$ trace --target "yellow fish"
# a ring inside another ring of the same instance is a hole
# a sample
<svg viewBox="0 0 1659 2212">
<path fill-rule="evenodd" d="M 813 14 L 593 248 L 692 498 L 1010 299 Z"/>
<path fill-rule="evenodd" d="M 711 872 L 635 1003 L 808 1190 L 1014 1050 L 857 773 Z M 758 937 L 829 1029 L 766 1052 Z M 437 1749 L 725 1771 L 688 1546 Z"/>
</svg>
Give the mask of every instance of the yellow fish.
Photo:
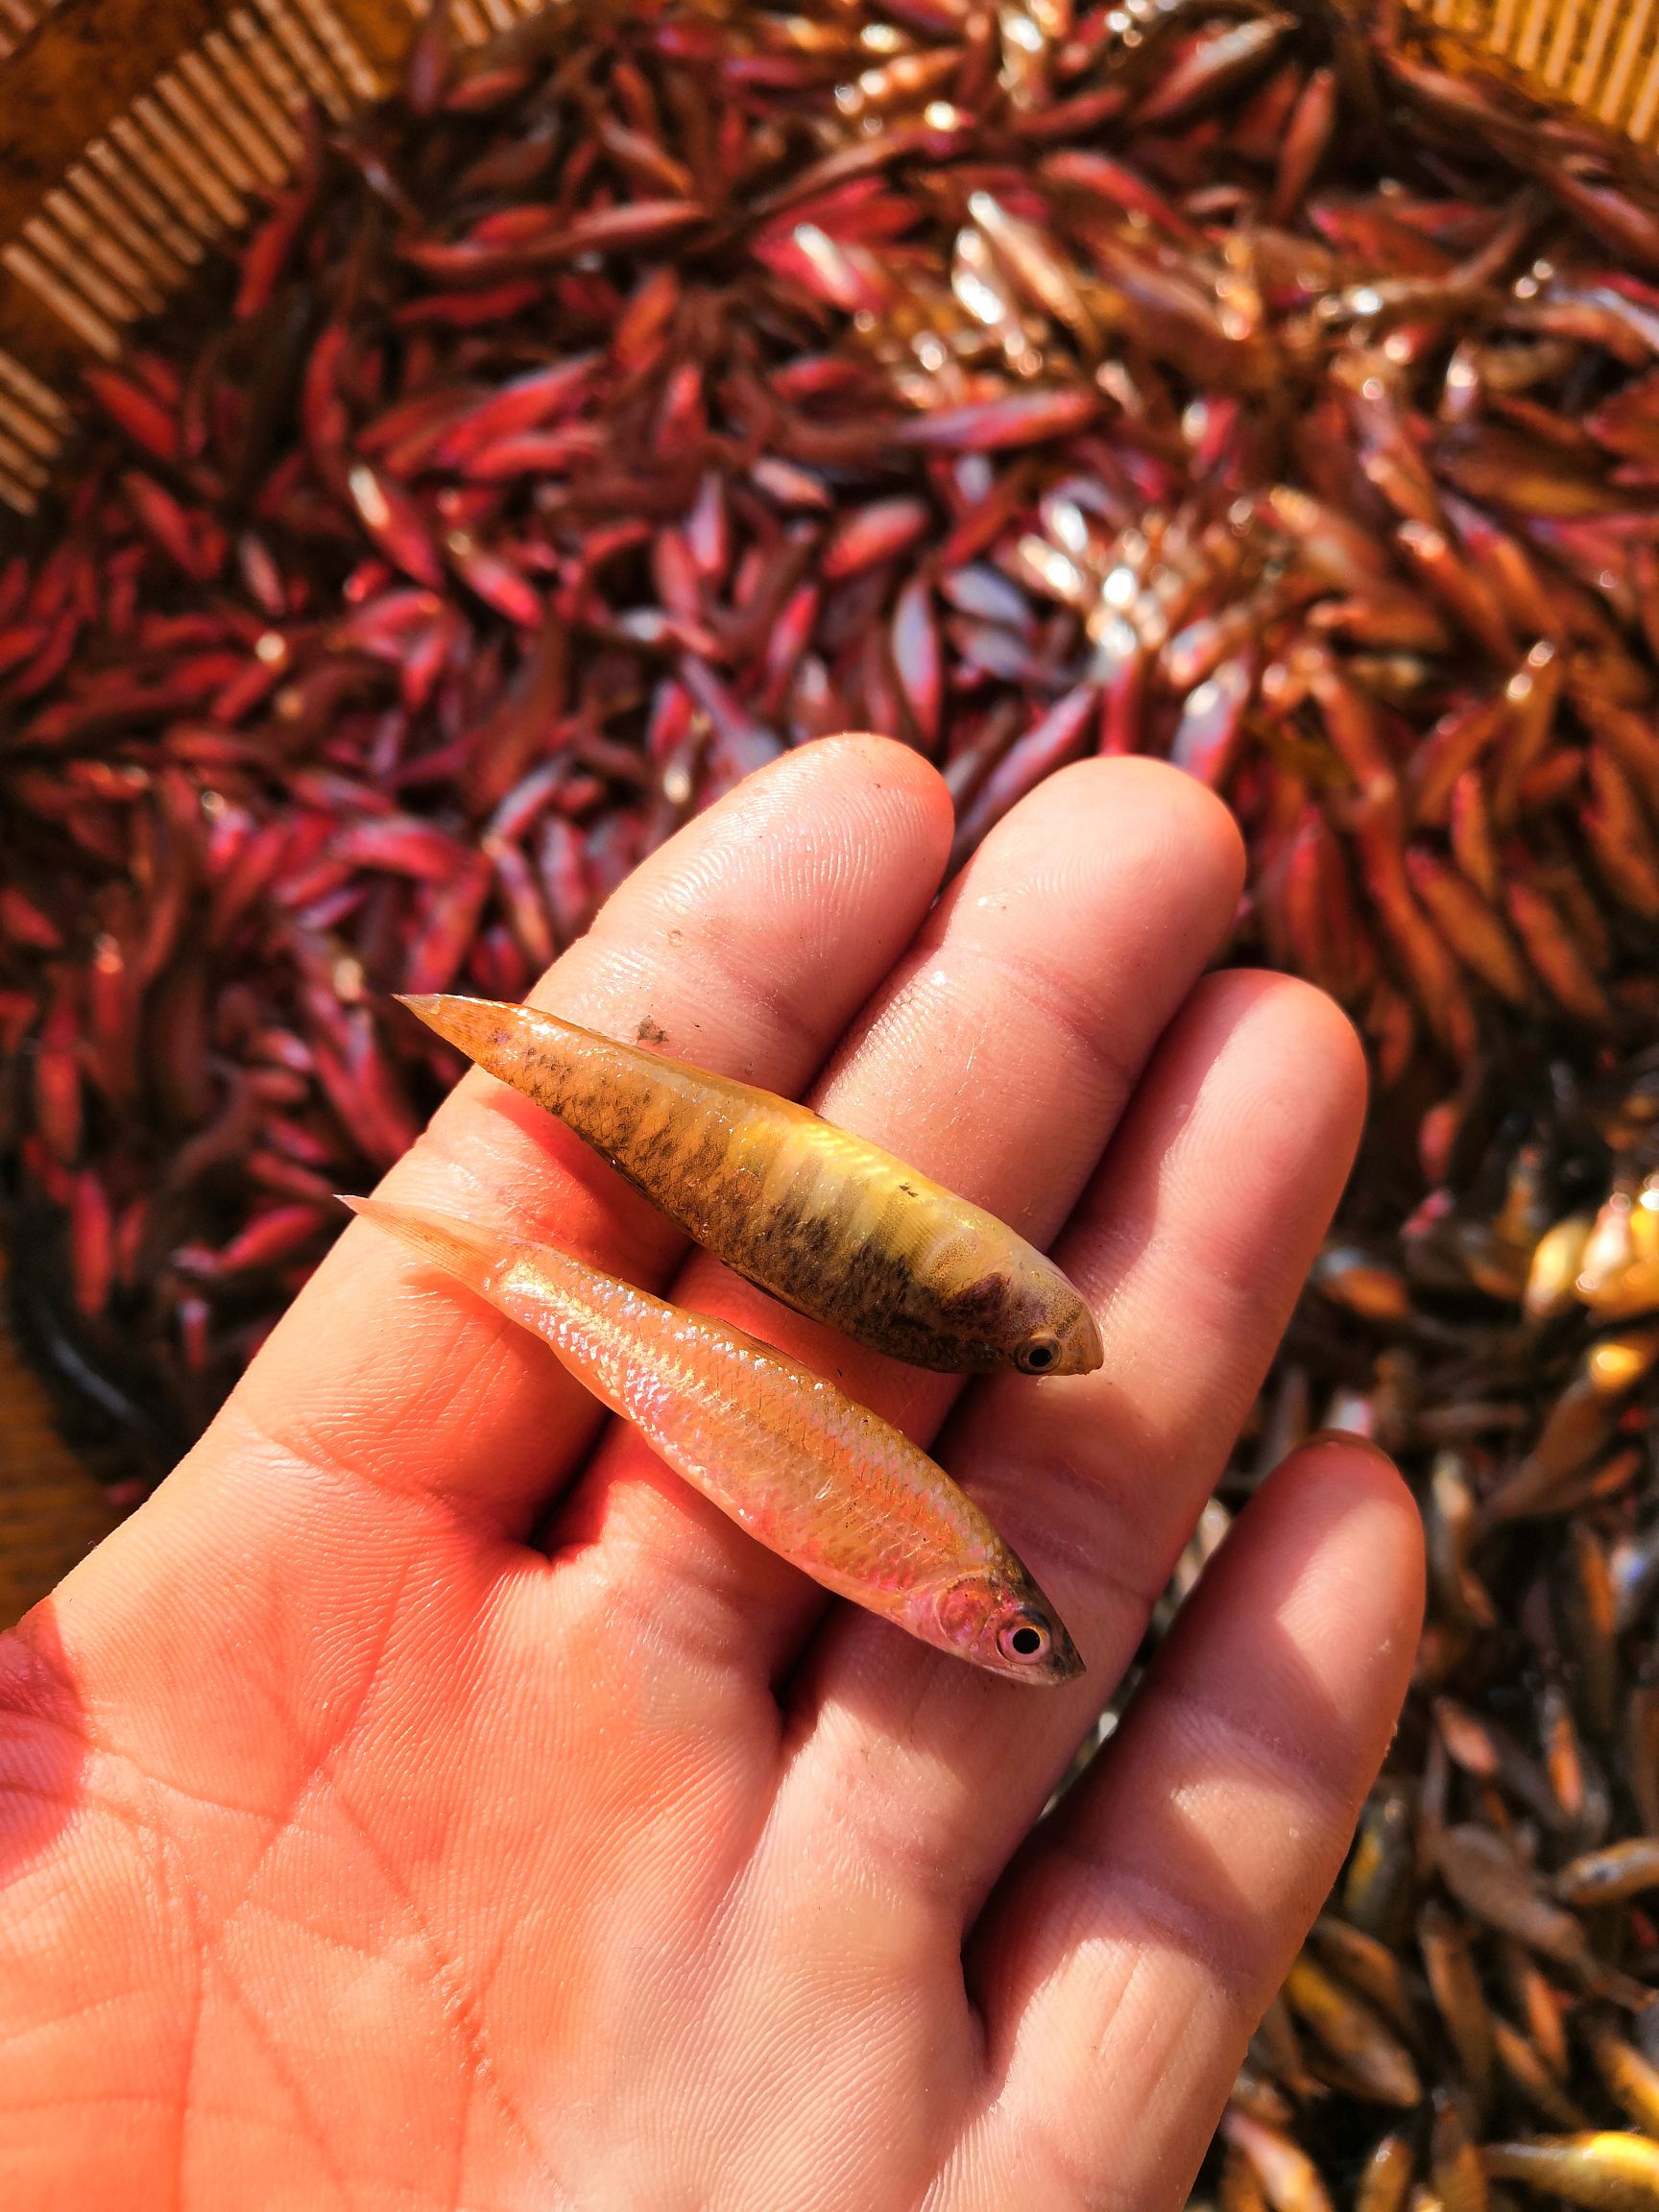
<svg viewBox="0 0 1659 2212">
<path fill-rule="evenodd" d="M 1488 2178 L 1523 2182 L 1528 2187 L 1601 2212 L 1659 2212 L 1659 2146 L 1633 2134 L 1608 2131 L 1527 2139 L 1489 2145 L 1482 2152 Z"/>
<path fill-rule="evenodd" d="M 663 1460 L 756 1538 L 830 1590 L 929 1643 L 989 1671 L 1027 1683 L 1057 1684 L 1082 1672 L 1082 1662 L 1057 1613 L 986 1517 L 942 1469 L 899 1431 L 823 1378 L 729 1324 L 675 1308 L 555 1248 L 487 1234 L 460 1220 L 375 1199 L 345 1198 L 345 1203 L 452 1274 L 548 1344 L 566 1368 L 611 1409 L 632 1423 Z"/>
<path fill-rule="evenodd" d="M 1081 1296 L 1051 1261 L 990 1214 L 944 1189 L 872 1142 L 831 1125 L 799 1103 L 520 1006 L 435 994 L 402 1000 L 424 1022 L 487 1070 L 556 1115 L 700 1245 L 783 1303 L 880 1352 L 921 1367 L 952 1373 L 1016 1369 L 1031 1375 L 1074 1374 L 1099 1367 L 1104 1357 L 1096 1323 Z"/>
</svg>

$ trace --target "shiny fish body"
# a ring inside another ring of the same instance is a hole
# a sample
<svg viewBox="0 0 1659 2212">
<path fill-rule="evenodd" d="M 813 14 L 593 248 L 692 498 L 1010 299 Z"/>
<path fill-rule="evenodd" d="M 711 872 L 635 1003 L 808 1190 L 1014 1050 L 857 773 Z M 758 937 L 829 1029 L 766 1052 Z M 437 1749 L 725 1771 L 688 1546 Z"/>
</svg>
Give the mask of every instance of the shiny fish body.
<svg viewBox="0 0 1659 2212">
<path fill-rule="evenodd" d="M 527 1007 L 435 994 L 402 1001 L 441 1036 L 565 1122 L 695 1241 L 783 1303 L 882 1353 L 922 1367 L 947 1372 L 1082 1373 L 1102 1364 L 1098 1329 L 1079 1294 L 1051 1262 L 1002 1223 L 865 1140 L 833 1126 L 794 1101 L 596 1034 Z"/>
<path fill-rule="evenodd" d="M 1633 2134 L 1608 2131 L 1500 2143 L 1486 2148 L 1483 2161 L 1490 2179 L 1521 2181 L 1535 2189 L 1591 2208 L 1591 2212 L 1659 2212 L 1659 2147 Z"/>
<path fill-rule="evenodd" d="M 345 1201 L 547 1341 L 564 1365 L 611 1409 L 633 1424 L 665 1462 L 760 1542 L 835 1593 L 891 1621 L 920 1639 L 994 1672 L 1025 1682 L 1059 1683 L 1083 1671 L 1068 1632 L 1027 1571 L 967 1495 L 905 1435 L 816 1374 L 724 1322 L 681 1310 L 555 1248 L 490 1235 L 463 1221 L 373 1199 Z"/>
</svg>

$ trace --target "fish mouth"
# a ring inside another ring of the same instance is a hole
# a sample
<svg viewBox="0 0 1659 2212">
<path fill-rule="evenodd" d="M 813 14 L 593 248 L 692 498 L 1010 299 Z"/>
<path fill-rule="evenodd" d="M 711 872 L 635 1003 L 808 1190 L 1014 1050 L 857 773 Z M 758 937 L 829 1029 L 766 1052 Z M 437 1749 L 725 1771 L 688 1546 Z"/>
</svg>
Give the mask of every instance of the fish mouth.
<svg viewBox="0 0 1659 2212">
<path fill-rule="evenodd" d="M 1065 1625 L 1050 1607 L 1048 1613 L 1051 1640 L 1050 1649 L 1034 1672 L 1046 1685 L 1056 1685 L 1075 1679 L 1086 1672 L 1086 1664 Z"/>
<path fill-rule="evenodd" d="M 1079 1301 L 1079 1310 L 1073 1325 L 1067 1333 L 1065 1373 L 1074 1374 L 1093 1372 L 1104 1364 L 1104 1344 L 1098 1325 L 1093 1311 Z"/>
<path fill-rule="evenodd" d="M 1095 1317 L 1069 1284 L 1063 1309 L 1056 1312 L 1052 1301 L 1046 1302 L 1048 1310 L 1028 1321 L 1026 1331 L 1011 1343 L 1006 1334 L 998 1344 L 990 1347 L 997 1366 L 1008 1366 L 1037 1381 L 1094 1372 L 1104 1364 L 1104 1345 Z"/>
</svg>

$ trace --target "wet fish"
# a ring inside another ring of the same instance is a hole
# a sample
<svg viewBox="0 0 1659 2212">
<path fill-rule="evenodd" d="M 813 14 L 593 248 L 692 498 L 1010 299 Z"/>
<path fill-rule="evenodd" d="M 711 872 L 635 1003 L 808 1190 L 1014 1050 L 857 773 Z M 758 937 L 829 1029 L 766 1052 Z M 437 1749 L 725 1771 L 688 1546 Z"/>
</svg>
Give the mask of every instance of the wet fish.
<svg viewBox="0 0 1659 2212">
<path fill-rule="evenodd" d="M 1016 1368 L 1030 1375 L 1080 1374 L 1099 1366 L 1104 1355 L 1094 1315 L 1056 1266 L 1006 1226 L 867 1141 L 831 1125 L 793 1101 L 634 1046 L 623 1045 L 527 1007 L 438 994 L 403 999 L 422 1021 L 493 1074 L 557 1115 L 698 1243 L 784 1303 L 883 1353 L 926 1368 L 953 1373 Z"/>
<path fill-rule="evenodd" d="M 1582 2032 L 1599 2074 L 1612 2097 L 1626 2112 L 1634 2124 L 1650 2137 L 1659 2129 L 1659 2071 L 1636 2049 L 1614 2032 L 1604 2022 L 1591 2017 L 1582 2023 Z"/>
<path fill-rule="evenodd" d="M 1391 2132 L 1382 2138 L 1370 2153 L 1355 2186 L 1354 2203 L 1357 2212 L 1403 2212 L 1413 2181 L 1414 2161 L 1410 2145 L 1402 2134 Z"/>
<path fill-rule="evenodd" d="M 1407 2052 L 1369 2006 L 1304 1953 L 1291 1967 L 1284 1992 L 1295 2012 L 1367 2099 L 1409 2109 L 1422 2099 L 1422 2082 Z"/>
<path fill-rule="evenodd" d="M 1659 1887 L 1659 1842 L 1647 1837 L 1634 1837 L 1582 1855 L 1561 1869 L 1554 1879 L 1555 1895 L 1570 1906 L 1583 1908 L 1623 1902 L 1644 1891 Z"/>
<path fill-rule="evenodd" d="M 1538 2190 L 1594 2208 L 1594 2212 L 1651 2212 L 1659 2203 L 1659 2147 L 1634 2135 L 1608 2131 L 1501 2143 L 1488 2146 L 1482 2154 L 1489 2178 L 1522 2181 Z"/>
<path fill-rule="evenodd" d="M 563 1364 L 615 1413 L 630 1421 L 663 1460 L 755 1537 L 827 1587 L 938 1647 L 1013 1680 L 1052 1685 L 1079 1675 L 1084 1664 L 1052 1606 L 985 1516 L 933 1461 L 893 1426 L 849 1398 L 831 1382 L 727 1323 L 679 1310 L 557 1249 L 487 1233 L 464 1221 L 375 1199 L 347 1198 L 345 1204 L 441 1266 L 548 1343 Z"/>
</svg>

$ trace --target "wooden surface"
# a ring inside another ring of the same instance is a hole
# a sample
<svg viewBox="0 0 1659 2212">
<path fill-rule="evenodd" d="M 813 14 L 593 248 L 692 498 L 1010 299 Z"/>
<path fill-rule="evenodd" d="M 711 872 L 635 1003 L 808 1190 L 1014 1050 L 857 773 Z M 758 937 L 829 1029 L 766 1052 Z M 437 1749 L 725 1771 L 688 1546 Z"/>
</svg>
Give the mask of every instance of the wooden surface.
<svg viewBox="0 0 1659 2212">
<path fill-rule="evenodd" d="M 9 1336 L 0 1329 L 0 1628 L 9 1626 L 112 1527 L 119 1516 L 109 1505 L 103 1489 L 60 1439 L 42 1390 L 19 1358 Z"/>
</svg>

